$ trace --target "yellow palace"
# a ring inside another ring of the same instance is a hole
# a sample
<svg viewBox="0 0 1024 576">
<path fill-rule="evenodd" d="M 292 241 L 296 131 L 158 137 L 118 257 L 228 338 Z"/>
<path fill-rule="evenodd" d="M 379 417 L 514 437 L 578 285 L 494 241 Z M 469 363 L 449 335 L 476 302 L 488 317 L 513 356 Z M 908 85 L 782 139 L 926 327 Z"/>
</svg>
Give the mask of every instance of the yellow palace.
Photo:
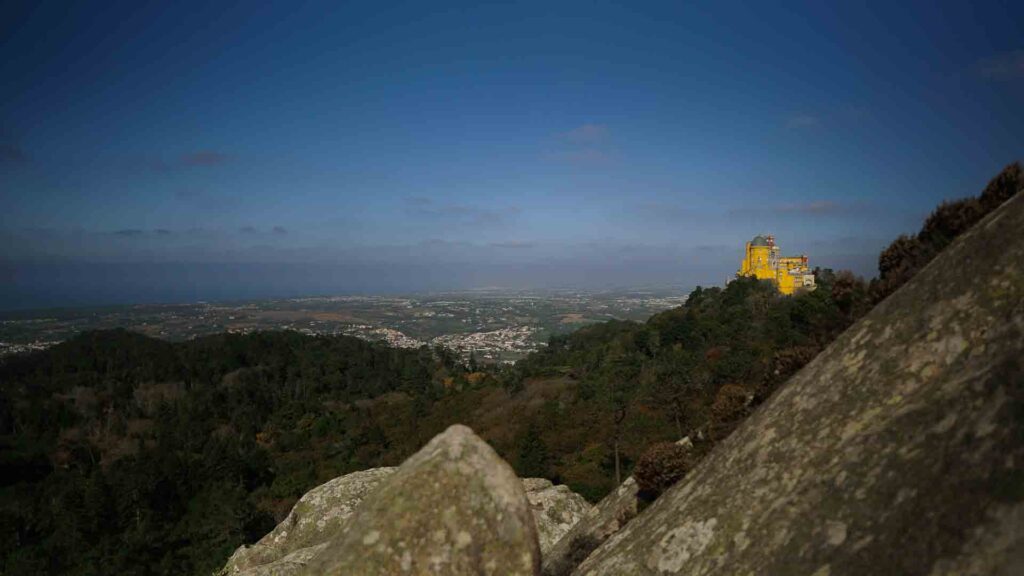
<svg viewBox="0 0 1024 576">
<path fill-rule="evenodd" d="M 783 294 L 792 294 L 800 289 L 811 290 L 815 288 L 814 276 L 808 265 L 808 257 L 804 255 L 791 257 L 780 257 L 780 248 L 775 244 L 773 235 L 758 235 L 751 241 L 746 243 L 745 254 L 738 275 L 743 276 L 752 276 L 760 279 L 771 280 Z"/>
</svg>

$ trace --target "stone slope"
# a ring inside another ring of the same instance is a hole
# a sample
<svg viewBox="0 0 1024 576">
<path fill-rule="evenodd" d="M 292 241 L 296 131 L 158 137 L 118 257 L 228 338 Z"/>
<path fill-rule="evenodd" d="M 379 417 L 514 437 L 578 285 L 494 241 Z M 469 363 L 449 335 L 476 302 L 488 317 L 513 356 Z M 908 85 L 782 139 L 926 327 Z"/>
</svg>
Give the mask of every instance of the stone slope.
<svg viewBox="0 0 1024 576">
<path fill-rule="evenodd" d="M 587 558 L 574 574 L 590 576 L 620 574 L 807 574 L 812 576 L 878 574 L 1024 574 L 1024 233 L 1024 195 L 1018 194 L 958 239 L 912 279 L 841 336 L 795 376 L 685 478 Z"/>
</svg>

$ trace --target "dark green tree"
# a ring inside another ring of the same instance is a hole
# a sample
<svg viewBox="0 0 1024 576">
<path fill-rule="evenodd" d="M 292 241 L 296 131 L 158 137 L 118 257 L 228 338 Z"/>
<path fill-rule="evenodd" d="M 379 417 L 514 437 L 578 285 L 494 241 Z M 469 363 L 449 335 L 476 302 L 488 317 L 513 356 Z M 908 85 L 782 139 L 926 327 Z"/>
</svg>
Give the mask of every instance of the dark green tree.
<svg viewBox="0 0 1024 576">
<path fill-rule="evenodd" d="M 522 477 L 536 477 L 545 478 L 550 477 L 551 465 L 551 455 L 542 437 L 540 428 L 536 422 L 531 421 L 522 435 L 518 443 L 517 473 Z"/>
</svg>

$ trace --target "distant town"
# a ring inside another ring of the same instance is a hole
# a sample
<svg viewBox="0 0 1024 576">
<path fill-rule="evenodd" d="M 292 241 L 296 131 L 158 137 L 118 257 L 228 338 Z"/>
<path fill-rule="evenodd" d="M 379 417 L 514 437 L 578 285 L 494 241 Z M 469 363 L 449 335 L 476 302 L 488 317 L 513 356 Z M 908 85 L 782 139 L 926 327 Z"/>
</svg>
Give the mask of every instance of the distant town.
<svg viewBox="0 0 1024 576">
<path fill-rule="evenodd" d="M 543 292 L 487 290 L 403 296 L 332 296 L 237 302 L 200 302 L 189 304 L 155 304 L 74 309 L 62 309 L 0 313 L 0 356 L 45 349 L 86 330 L 121 327 L 161 339 L 184 340 L 221 332 L 244 333 L 262 330 L 291 330 L 310 335 L 348 335 L 405 348 L 444 346 L 464 358 L 489 363 L 511 363 L 545 345 L 550 335 L 569 332 L 584 325 L 614 319 L 644 321 L 651 315 L 684 304 L 688 290 L 679 287 L 643 290 L 605 291 L 547 291 Z"/>
</svg>

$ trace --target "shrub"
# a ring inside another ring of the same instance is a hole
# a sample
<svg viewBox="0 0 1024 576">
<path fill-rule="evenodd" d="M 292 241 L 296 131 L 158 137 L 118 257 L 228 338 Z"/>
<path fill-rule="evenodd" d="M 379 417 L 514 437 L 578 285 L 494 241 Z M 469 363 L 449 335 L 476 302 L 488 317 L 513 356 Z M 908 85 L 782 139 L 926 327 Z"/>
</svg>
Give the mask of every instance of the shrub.
<svg viewBox="0 0 1024 576">
<path fill-rule="evenodd" d="M 794 346 L 778 350 L 773 357 L 770 371 L 765 380 L 764 384 L 759 388 L 755 397 L 755 404 L 762 402 L 780 384 L 785 381 L 813 359 L 820 351 L 819 346 Z M 724 412 L 724 406 L 719 409 Z"/>
<path fill-rule="evenodd" d="M 831 296 L 836 305 L 847 318 L 851 320 L 858 318 L 866 313 L 868 307 L 867 300 L 867 285 L 862 278 L 856 277 L 849 271 L 839 271 L 832 284 Z"/>
<path fill-rule="evenodd" d="M 711 407 L 711 415 L 714 421 L 720 423 L 728 422 L 744 415 L 747 407 L 751 399 L 751 395 L 745 387 L 734 384 L 725 384 L 717 392 Z"/>
<path fill-rule="evenodd" d="M 986 213 L 994 209 L 1010 198 L 1024 189 L 1024 172 L 1019 162 L 1014 162 L 1006 167 L 995 177 L 991 180 L 981 194 L 979 199 L 983 209 Z"/>
<path fill-rule="evenodd" d="M 921 241 L 929 246 L 936 255 L 957 236 L 964 232 L 985 215 L 980 202 L 974 198 L 966 198 L 951 202 L 944 202 L 935 209 L 926 220 L 918 236 Z"/>
<path fill-rule="evenodd" d="M 694 466 L 695 460 L 689 448 L 671 442 L 655 443 L 647 449 L 639 460 L 634 470 L 633 476 L 638 485 L 640 496 L 645 499 L 652 500 L 685 476 L 688 471 Z"/>
<path fill-rule="evenodd" d="M 718 390 L 710 407 L 710 417 L 708 428 L 709 439 L 713 441 L 721 440 L 730 434 L 749 412 L 755 397 L 748 388 L 735 384 L 725 384 Z"/>
<path fill-rule="evenodd" d="M 1013 163 L 1004 168 L 1002 172 L 990 181 L 979 197 L 942 203 L 926 220 L 920 232 L 915 236 L 901 236 L 882 252 L 879 259 L 879 278 L 871 285 L 871 298 L 873 303 L 879 302 L 900 287 L 929 262 L 953 240 L 1007 200 L 1024 189 L 1024 177 L 1020 163 Z"/>
</svg>

